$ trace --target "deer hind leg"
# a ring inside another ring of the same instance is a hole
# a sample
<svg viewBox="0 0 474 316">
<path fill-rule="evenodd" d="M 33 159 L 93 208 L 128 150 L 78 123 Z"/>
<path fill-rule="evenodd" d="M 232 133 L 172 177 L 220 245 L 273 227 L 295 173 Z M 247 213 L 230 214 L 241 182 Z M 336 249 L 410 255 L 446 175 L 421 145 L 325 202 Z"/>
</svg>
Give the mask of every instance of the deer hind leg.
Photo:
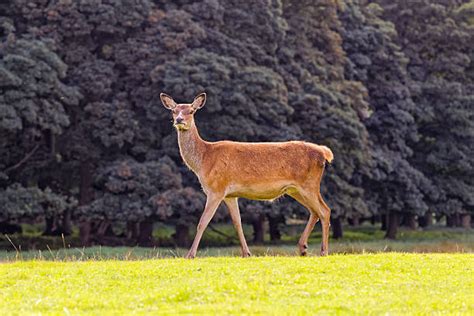
<svg viewBox="0 0 474 316">
<path fill-rule="evenodd" d="M 319 219 L 321 221 L 322 229 L 321 255 L 323 256 L 328 254 L 328 247 L 330 215 L 330 209 L 328 212 L 326 208 L 327 204 L 321 202 L 319 190 L 300 190 L 298 194 L 294 195 L 290 195 L 303 205 L 310 211 L 310 218 L 300 239 L 298 245 L 299 246 L 301 255 L 306 255 L 307 241 L 312 230 Z"/>
<path fill-rule="evenodd" d="M 295 193 L 288 194 L 302 205 L 309 210 L 310 216 L 305 228 L 299 240 L 298 244 L 298 248 L 301 256 L 306 256 L 307 254 L 308 244 L 307 244 L 309 236 L 314 228 L 315 224 L 318 222 L 319 218 L 311 209 L 305 199 L 305 197 L 298 192 L 293 192 Z"/>
<path fill-rule="evenodd" d="M 197 227 L 197 231 L 192 245 L 185 258 L 191 259 L 195 257 L 197 252 L 198 247 L 203 234 L 208 225 L 215 213 L 217 209 L 223 198 L 223 196 L 218 194 L 212 193 L 208 193 L 207 198 L 206 205 L 203 213 L 200 218 L 199 223 Z"/>
<path fill-rule="evenodd" d="M 242 257 L 247 257 L 251 256 L 250 250 L 249 249 L 243 232 L 241 220 L 240 212 L 238 204 L 238 199 L 236 198 L 225 198 L 224 201 L 228 208 L 232 221 L 237 232 L 238 236 L 241 246 L 241 251 Z"/>
<path fill-rule="evenodd" d="M 306 256 L 307 254 L 308 245 L 307 243 L 310 235 L 316 223 L 318 222 L 319 218 L 312 212 L 310 212 L 310 216 L 305 228 L 299 240 L 298 245 L 299 250 L 301 256 Z"/>
<path fill-rule="evenodd" d="M 321 245 L 321 256 L 328 255 L 329 251 L 328 241 L 329 237 L 329 233 L 330 221 L 331 210 L 327 204 L 326 204 L 321 195 L 319 191 L 318 194 L 318 199 L 322 207 L 325 214 L 325 222 L 322 221 L 323 237 Z"/>
</svg>

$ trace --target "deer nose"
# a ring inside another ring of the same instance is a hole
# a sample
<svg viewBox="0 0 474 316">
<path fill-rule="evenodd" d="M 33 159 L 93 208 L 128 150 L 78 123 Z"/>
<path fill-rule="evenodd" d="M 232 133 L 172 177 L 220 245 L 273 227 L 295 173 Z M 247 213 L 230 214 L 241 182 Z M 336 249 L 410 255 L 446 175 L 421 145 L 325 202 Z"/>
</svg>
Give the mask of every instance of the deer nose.
<svg viewBox="0 0 474 316">
<path fill-rule="evenodd" d="M 180 124 L 183 123 L 184 119 L 179 117 L 177 118 L 176 119 L 176 124 Z"/>
</svg>

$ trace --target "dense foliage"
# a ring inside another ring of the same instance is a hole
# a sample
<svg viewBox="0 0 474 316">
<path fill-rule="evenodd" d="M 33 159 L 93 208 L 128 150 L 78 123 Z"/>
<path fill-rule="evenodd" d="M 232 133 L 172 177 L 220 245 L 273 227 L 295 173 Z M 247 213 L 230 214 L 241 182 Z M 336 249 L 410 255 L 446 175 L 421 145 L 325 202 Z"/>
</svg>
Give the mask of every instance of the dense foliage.
<svg viewBox="0 0 474 316">
<path fill-rule="evenodd" d="M 413 226 L 417 216 L 422 226 L 428 225 L 433 214 L 447 216 L 449 224 L 469 226 L 474 207 L 474 44 L 474 2 L 461 0 L 437 1 L 420 0 L 407 2 L 352 0 L 288 0 L 260 1 L 186 0 L 175 1 L 51 0 L 8 0 L 0 5 L 0 178 L 1 223 L 18 223 L 25 220 L 46 219 L 46 232 L 71 233 L 73 225 L 78 225 L 85 244 L 102 241 L 105 235 L 117 235 L 120 229 L 130 241 L 149 245 L 154 221 L 165 221 L 176 226 L 176 243 L 187 244 L 189 228 L 196 223 L 205 201 L 196 178 L 182 163 L 168 112 L 159 103 L 159 93 L 164 91 L 182 102 L 191 100 L 198 92 L 207 91 L 209 101 L 196 118 L 201 135 L 207 140 L 274 141 L 301 139 L 330 146 L 335 155 L 335 162 L 327 168 L 322 191 L 333 211 L 333 226 L 336 237 L 342 237 L 342 223 L 347 219 L 352 225 L 365 218 L 383 222 L 388 237 L 394 238 L 400 221 Z M 264 220 L 269 220 L 272 239 L 279 239 L 278 227 L 289 218 L 307 218 L 307 212 L 287 197 L 273 204 L 241 201 L 243 219 L 254 226 L 254 241 L 261 242 Z M 220 220 L 229 219 L 221 209 Z"/>
</svg>

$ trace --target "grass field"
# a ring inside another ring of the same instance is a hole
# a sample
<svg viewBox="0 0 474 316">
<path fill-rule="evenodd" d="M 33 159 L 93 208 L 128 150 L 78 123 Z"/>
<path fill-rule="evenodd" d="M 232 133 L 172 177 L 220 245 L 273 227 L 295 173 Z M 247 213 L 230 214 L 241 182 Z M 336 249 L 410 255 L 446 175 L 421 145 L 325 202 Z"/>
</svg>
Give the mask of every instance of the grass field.
<svg viewBox="0 0 474 316">
<path fill-rule="evenodd" d="M 170 259 L 127 261 L 110 260 L 74 262 L 34 261 L 5 262 L 0 265 L 0 315 L 19 314 L 90 314 L 173 313 L 216 313 L 233 314 L 248 313 L 295 314 L 312 313 L 335 314 L 430 314 L 434 313 L 469 314 L 474 311 L 474 254 L 413 254 L 385 253 L 383 254 L 335 255 L 327 257 L 256 257 L 244 259 L 234 257 L 202 258 L 194 260 Z"/>
<path fill-rule="evenodd" d="M 4 250 L 0 251 L 0 315 L 19 314 L 95 314 L 162 314 L 185 313 L 238 314 L 427 314 L 459 314 L 472 315 L 474 310 L 474 234 L 468 230 L 450 229 L 432 229 L 423 231 L 401 230 L 397 241 L 384 240 L 382 231 L 371 226 L 347 230 L 343 240 L 330 240 L 331 257 L 312 256 L 319 250 L 320 232 L 315 230 L 310 239 L 310 257 L 304 258 L 296 256 L 296 241 L 300 234 L 284 234 L 281 244 L 252 245 L 251 250 L 255 257 L 248 259 L 238 258 L 240 251 L 234 240 L 229 247 L 207 247 L 205 242 L 198 252 L 199 259 L 191 261 L 181 259 L 187 249 L 168 247 L 149 248 L 131 247 L 76 247 L 70 238 L 50 239 L 38 236 L 38 249 L 28 251 L 22 246 L 31 242 L 31 237 L 12 236 L 11 241 L 3 237 Z M 208 245 L 228 243 L 222 236 L 209 231 L 206 236 Z M 173 230 L 159 229 L 161 241 L 169 237 Z M 225 225 L 218 228 L 231 236 L 234 230 Z"/>
<path fill-rule="evenodd" d="M 161 227 L 155 231 L 156 239 L 168 241 L 155 248 L 125 247 L 100 247 L 82 248 L 78 243 L 79 236 L 57 237 L 41 236 L 41 231 L 36 226 L 34 231 L 26 231 L 25 235 L 0 236 L 0 261 L 23 260 L 37 259 L 42 260 L 76 260 L 131 259 L 135 260 L 182 256 L 186 253 L 187 249 L 177 249 L 172 246 L 171 237 L 174 230 L 167 227 Z M 430 253 L 474 253 L 474 234 L 472 230 L 456 229 L 450 229 L 435 227 L 425 230 L 414 230 L 400 229 L 398 240 L 387 240 L 383 238 L 384 234 L 378 227 L 370 226 L 362 226 L 357 228 L 346 229 L 343 239 L 336 240 L 330 239 L 330 252 L 334 254 L 355 254 L 389 252 Z M 208 229 L 205 233 L 197 256 L 226 256 L 239 255 L 238 242 L 233 225 L 216 225 L 218 229 L 234 239 L 230 240 Z M 299 227 L 299 231 L 283 234 L 281 242 L 277 244 L 268 243 L 264 245 L 251 245 L 251 251 L 255 256 L 268 255 L 292 256 L 296 255 L 296 243 L 304 227 Z M 320 229 L 316 229 L 311 235 L 309 242 L 309 252 L 319 253 L 319 247 L 321 240 L 321 234 Z M 246 227 L 246 237 L 251 236 L 251 229 Z"/>
</svg>

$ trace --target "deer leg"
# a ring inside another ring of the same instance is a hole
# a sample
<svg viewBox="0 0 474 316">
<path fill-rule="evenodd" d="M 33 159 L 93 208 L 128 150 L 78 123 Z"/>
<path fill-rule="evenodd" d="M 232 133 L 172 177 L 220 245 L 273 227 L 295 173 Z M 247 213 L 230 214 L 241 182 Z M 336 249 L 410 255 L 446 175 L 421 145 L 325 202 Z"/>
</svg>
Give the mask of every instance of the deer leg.
<svg viewBox="0 0 474 316">
<path fill-rule="evenodd" d="M 318 194 L 318 199 L 321 205 L 326 211 L 330 213 L 331 211 L 331 210 L 327 204 L 325 202 L 322 197 L 320 191 Z"/>
<path fill-rule="evenodd" d="M 221 195 L 211 194 L 210 192 L 207 196 L 206 206 L 197 226 L 197 231 L 192 245 L 185 258 L 191 259 L 195 257 L 197 252 L 198 247 L 203 234 L 208 225 L 215 213 L 222 199 Z"/>
<path fill-rule="evenodd" d="M 329 235 L 330 217 L 330 213 L 325 210 L 322 206 L 319 199 L 319 192 L 316 194 L 309 194 L 309 198 L 306 200 L 309 200 L 309 205 L 313 213 L 317 215 L 321 222 L 322 230 L 322 234 L 321 249 L 320 256 L 324 256 L 328 254 L 328 243 Z"/>
<path fill-rule="evenodd" d="M 297 192 L 293 193 L 289 195 L 306 208 L 307 208 L 310 213 L 310 217 L 302 234 L 298 242 L 298 246 L 299 250 L 301 256 L 306 256 L 307 254 L 308 245 L 307 242 L 310 235 L 316 223 L 318 222 L 319 218 L 312 212 L 310 207 L 307 204 L 304 196 Z"/>
<path fill-rule="evenodd" d="M 330 218 L 331 210 L 325 202 L 319 191 L 318 195 L 318 199 L 322 208 L 324 209 L 325 216 L 325 221 L 323 222 L 322 220 L 323 239 L 321 245 L 321 254 L 322 256 L 327 255 L 329 250 L 328 247 L 329 232 L 330 222 Z"/>
<path fill-rule="evenodd" d="M 321 221 L 322 227 L 322 238 L 320 255 L 323 256 L 325 256 L 329 254 L 329 245 L 328 247 L 329 240 L 329 236 L 330 218 L 330 214 L 327 214 L 325 220 L 323 221 Z"/>
<path fill-rule="evenodd" d="M 310 235 L 315 225 L 318 221 L 319 219 L 314 213 L 310 211 L 310 216 L 305 228 L 299 240 L 298 245 L 299 250 L 301 256 L 306 256 L 307 254 L 308 245 L 307 243 Z"/>
<path fill-rule="evenodd" d="M 317 194 L 311 193 L 307 191 L 299 192 L 298 198 L 303 200 L 300 202 L 297 198 L 297 201 L 303 204 L 309 209 L 311 213 L 310 218 L 306 227 L 300 239 L 299 243 L 300 251 L 302 255 L 306 255 L 301 250 L 306 244 L 310 234 L 314 227 L 318 219 L 321 220 L 322 230 L 321 255 L 323 256 L 328 254 L 329 223 L 330 217 L 330 213 L 326 209 L 322 207 L 320 199 L 319 189 Z"/>
<path fill-rule="evenodd" d="M 238 199 L 236 198 L 226 198 L 228 199 L 224 199 L 224 201 L 228 208 L 232 221 L 237 232 L 238 236 L 241 246 L 241 251 L 242 257 L 247 257 L 251 256 L 250 250 L 249 249 L 243 232 L 240 213 L 238 203 Z"/>
</svg>

